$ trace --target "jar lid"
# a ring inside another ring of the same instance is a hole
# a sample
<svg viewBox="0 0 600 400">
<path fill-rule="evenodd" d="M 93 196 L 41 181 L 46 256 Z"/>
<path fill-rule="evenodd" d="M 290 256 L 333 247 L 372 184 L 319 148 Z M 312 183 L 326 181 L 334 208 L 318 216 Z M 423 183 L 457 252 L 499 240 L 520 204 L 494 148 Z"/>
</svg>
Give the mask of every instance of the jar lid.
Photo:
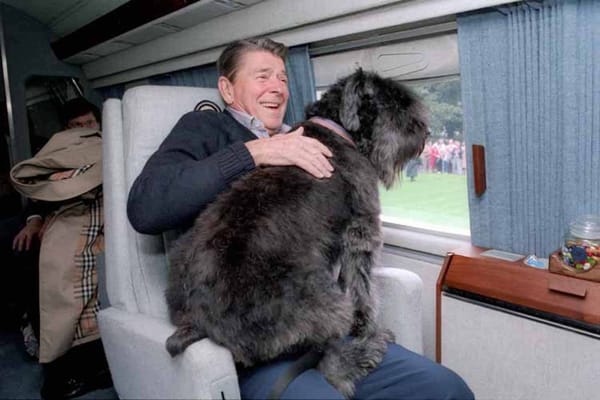
<svg viewBox="0 0 600 400">
<path fill-rule="evenodd" d="M 569 224 L 570 233 L 574 236 L 584 239 L 600 239 L 600 216 L 588 214 L 589 215 L 583 215 L 577 218 Z"/>
</svg>

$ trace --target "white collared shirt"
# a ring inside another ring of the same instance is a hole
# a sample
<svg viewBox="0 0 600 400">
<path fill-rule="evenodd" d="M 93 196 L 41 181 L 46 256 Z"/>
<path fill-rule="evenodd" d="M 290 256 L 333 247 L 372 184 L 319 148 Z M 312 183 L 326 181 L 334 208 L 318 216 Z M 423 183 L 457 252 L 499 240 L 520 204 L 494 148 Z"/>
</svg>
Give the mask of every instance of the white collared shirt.
<svg viewBox="0 0 600 400">
<path fill-rule="evenodd" d="M 229 106 L 225 107 L 229 113 L 241 124 L 250 130 L 253 134 L 259 138 L 269 138 L 270 136 L 263 122 L 257 118 L 246 113 L 235 109 Z M 286 133 L 290 131 L 291 127 L 287 124 L 283 123 L 278 133 Z"/>
</svg>

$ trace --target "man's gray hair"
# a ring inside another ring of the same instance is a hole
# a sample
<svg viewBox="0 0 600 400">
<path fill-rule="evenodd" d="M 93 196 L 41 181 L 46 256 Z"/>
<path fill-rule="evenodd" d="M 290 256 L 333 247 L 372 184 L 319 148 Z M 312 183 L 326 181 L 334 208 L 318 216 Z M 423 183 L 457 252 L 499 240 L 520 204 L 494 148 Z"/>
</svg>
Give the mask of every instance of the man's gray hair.
<svg viewBox="0 0 600 400">
<path fill-rule="evenodd" d="M 219 76 L 223 76 L 232 82 L 234 81 L 242 56 L 248 52 L 253 51 L 266 51 L 280 58 L 285 62 L 288 49 L 284 44 L 272 40 L 268 38 L 250 38 L 236 41 L 228 45 L 223 51 L 217 61 L 217 67 Z"/>
</svg>

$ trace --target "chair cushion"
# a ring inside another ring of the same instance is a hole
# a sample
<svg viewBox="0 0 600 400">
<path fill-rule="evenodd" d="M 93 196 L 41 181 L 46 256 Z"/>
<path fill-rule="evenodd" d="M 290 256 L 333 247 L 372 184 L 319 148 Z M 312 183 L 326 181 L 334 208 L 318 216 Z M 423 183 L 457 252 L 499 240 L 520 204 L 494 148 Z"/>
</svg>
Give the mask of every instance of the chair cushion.
<svg viewBox="0 0 600 400">
<path fill-rule="evenodd" d="M 125 185 L 127 192 L 150 156 L 159 146 L 182 115 L 194 109 L 198 103 L 208 100 L 218 105 L 223 105 L 218 92 L 214 89 L 187 87 L 149 86 L 140 86 L 127 91 L 122 100 L 123 134 Z M 131 277 L 137 305 L 140 312 L 158 317 L 167 317 L 167 310 L 164 293 L 166 287 L 168 260 L 165 250 L 165 238 L 161 236 L 143 235 L 136 232 L 129 226 L 127 238 Z M 126 219 L 126 214 L 119 217 Z"/>
</svg>

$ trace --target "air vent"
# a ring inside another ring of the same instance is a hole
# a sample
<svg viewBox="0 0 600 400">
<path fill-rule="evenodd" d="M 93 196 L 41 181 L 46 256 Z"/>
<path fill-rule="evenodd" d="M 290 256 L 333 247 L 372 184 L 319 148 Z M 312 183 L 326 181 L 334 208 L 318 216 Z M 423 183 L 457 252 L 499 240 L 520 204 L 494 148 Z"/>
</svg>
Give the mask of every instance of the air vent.
<svg viewBox="0 0 600 400">
<path fill-rule="evenodd" d="M 214 0 L 215 2 L 227 7 L 228 7 L 234 10 L 236 9 L 240 9 L 246 7 L 246 5 L 240 2 L 231 0 Z"/>
</svg>

